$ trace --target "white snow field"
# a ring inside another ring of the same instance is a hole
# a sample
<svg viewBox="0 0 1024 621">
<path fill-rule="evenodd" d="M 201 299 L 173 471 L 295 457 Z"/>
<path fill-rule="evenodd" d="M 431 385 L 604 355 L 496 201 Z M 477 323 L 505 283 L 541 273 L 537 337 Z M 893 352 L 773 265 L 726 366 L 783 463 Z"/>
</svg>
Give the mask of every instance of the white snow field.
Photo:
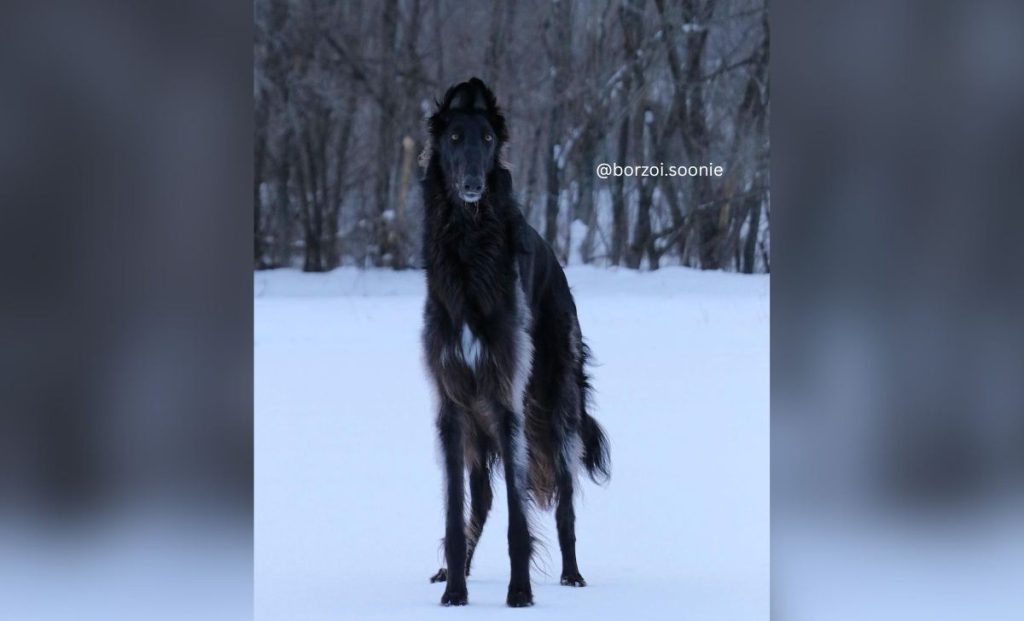
<svg viewBox="0 0 1024 621">
<path fill-rule="evenodd" d="M 595 415 L 611 439 L 613 476 L 607 488 L 584 480 L 577 504 L 578 559 L 587 588 L 559 586 L 560 558 L 552 513 L 533 516 L 543 545 L 533 577 L 535 607 L 511 610 L 504 605 L 509 572 L 504 481 L 496 478 L 494 507 L 475 556 L 467 608 L 443 608 L 439 603 L 444 586 L 427 581 L 442 562 L 443 496 L 434 426 L 434 398 L 422 364 L 419 340 L 424 287 L 423 272 L 358 271 L 346 268 L 318 276 L 289 270 L 255 274 L 255 602 L 257 618 L 293 621 L 324 619 L 623 619 L 761 621 L 769 617 L 769 278 L 669 268 L 650 273 L 573 266 L 566 271 L 576 299 L 583 333 L 594 351 Z"/>
</svg>

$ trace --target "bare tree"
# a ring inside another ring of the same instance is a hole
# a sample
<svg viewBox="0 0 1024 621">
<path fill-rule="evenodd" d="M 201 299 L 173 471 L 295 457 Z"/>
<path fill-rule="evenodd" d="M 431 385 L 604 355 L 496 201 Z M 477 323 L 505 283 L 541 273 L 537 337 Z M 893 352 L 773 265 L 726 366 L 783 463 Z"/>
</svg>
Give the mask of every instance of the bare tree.
<svg viewBox="0 0 1024 621">
<path fill-rule="evenodd" d="M 423 118 L 448 85 L 478 74 L 494 87 L 512 126 L 513 140 L 505 152 L 524 213 L 565 261 L 578 255 L 586 263 L 653 269 L 672 264 L 749 272 L 769 270 L 768 30 L 764 0 L 493 0 L 479 4 L 454 0 L 390 0 L 335 3 L 324 0 L 255 0 L 254 95 L 254 265 L 259 268 L 298 263 L 306 270 L 319 271 L 346 264 L 402 268 L 419 264 L 420 203 L 416 157 L 424 145 Z M 602 162 L 630 165 L 708 165 L 714 161 L 724 167 L 724 175 L 596 177 L 593 169 Z"/>
</svg>

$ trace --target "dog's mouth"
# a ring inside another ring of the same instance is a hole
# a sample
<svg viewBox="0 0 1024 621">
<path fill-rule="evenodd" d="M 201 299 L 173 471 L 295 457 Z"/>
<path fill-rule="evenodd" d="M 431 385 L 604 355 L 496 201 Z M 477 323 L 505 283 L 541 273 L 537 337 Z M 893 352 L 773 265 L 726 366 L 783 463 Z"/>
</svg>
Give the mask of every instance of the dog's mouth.
<svg viewBox="0 0 1024 621">
<path fill-rule="evenodd" d="M 483 194 L 482 192 L 463 192 L 458 194 L 461 200 L 467 203 L 476 203 L 482 198 Z"/>
</svg>

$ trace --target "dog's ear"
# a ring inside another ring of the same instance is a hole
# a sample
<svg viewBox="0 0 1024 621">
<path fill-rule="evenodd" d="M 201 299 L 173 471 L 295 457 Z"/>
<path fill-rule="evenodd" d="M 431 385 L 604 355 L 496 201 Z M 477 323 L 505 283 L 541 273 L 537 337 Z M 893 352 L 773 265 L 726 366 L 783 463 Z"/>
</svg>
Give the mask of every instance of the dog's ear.
<svg viewBox="0 0 1024 621">
<path fill-rule="evenodd" d="M 504 152 L 503 146 L 509 141 L 509 132 L 504 115 L 501 110 L 497 105 L 494 97 L 489 90 L 487 92 L 490 96 L 487 115 L 488 119 L 494 130 L 498 139 L 499 149 L 499 153 Z"/>
<path fill-rule="evenodd" d="M 452 99 L 450 105 L 450 109 L 462 110 L 476 112 L 489 112 L 494 100 L 494 96 L 479 79 L 474 78 L 468 82 L 464 83 L 466 86 L 457 90 Z"/>
<path fill-rule="evenodd" d="M 464 82 L 449 87 L 440 102 L 435 99 L 435 113 L 428 118 L 428 130 L 433 138 L 438 138 L 443 132 L 450 119 L 450 113 L 453 109 L 453 102 L 459 98 L 460 92 L 468 83 Z"/>
<path fill-rule="evenodd" d="M 506 168 L 502 167 L 497 167 L 495 171 L 496 190 L 504 195 L 512 196 L 512 180 L 510 171 Z"/>
<path fill-rule="evenodd" d="M 437 102 L 436 112 L 428 120 L 429 130 L 434 137 L 439 136 L 443 131 L 450 118 L 450 113 L 456 111 L 481 113 L 487 115 L 488 119 L 495 131 L 500 142 L 508 142 L 508 132 L 506 123 L 492 91 L 478 78 L 474 77 L 467 81 L 456 84 L 448 89 L 441 102 Z"/>
<path fill-rule="evenodd" d="M 428 131 L 434 139 L 438 138 L 444 130 L 450 119 L 450 114 L 453 110 L 453 102 L 459 98 L 461 89 L 462 91 L 468 83 L 462 82 L 448 88 L 441 101 L 435 100 L 435 113 L 428 118 Z"/>
<path fill-rule="evenodd" d="M 447 110 L 454 111 L 476 112 L 489 113 L 496 109 L 496 100 L 494 94 L 479 78 L 474 77 L 469 80 L 458 84 L 452 87 L 447 91 L 442 108 Z"/>
<path fill-rule="evenodd" d="M 449 120 L 448 112 L 443 103 L 435 101 L 435 112 L 427 120 L 428 131 L 433 139 L 437 139 L 444 130 Z"/>
<path fill-rule="evenodd" d="M 509 137 L 506 121 L 493 92 L 478 78 L 474 77 L 465 83 L 473 94 L 472 99 L 466 99 L 473 104 L 473 110 L 480 111 L 487 115 L 490 123 L 496 132 L 499 143 L 503 144 L 508 141 Z"/>
<path fill-rule="evenodd" d="M 503 144 L 509 140 L 509 131 L 508 126 L 505 122 L 505 117 L 502 113 L 502 109 L 498 107 L 498 99 L 493 91 L 488 88 L 479 78 L 471 78 L 469 82 L 465 82 L 472 97 L 467 96 L 466 100 L 472 104 L 472 110 L 486 114 L 488 120 L 498 136 L 498 141 Z"/>
</svg>

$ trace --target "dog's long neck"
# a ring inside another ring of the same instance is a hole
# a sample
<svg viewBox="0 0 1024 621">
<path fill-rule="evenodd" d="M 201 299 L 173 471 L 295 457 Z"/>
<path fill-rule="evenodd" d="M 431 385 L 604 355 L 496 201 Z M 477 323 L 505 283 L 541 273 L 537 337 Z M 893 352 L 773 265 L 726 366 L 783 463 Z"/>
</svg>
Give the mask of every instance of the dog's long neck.
<svg viewBox="0 0 1024 621">
<path fill-rule="evenodd" d="M 424 248 L 427 270 L 431 268 L 434 258 L 452 258 L 443 255 L 454 254 L 457 259 L 463 262 L 477 261 L 486 257 L 502 254 L 514 237 L 517 223 L 516 216 L 518 211 L 506 189 L 496 182 L 497 172 L 489 176 L 486 192 L 477 203 L 465 203 L 447 188 L 444 176 L 435 155 L 429 166 L 424 184 L 425 209 Z"/>
<path fill-rule="evenodd" d="M 429 287 L 432 294 L 440 298 L 456 321 L 469 320 L 475 315 L 488 316 L 497 309 L 506 306 L 516 285 L 515 272 L 516 257 L 515 242 L 517 232 L 514 205 L 494 187 L 489 187 L 478 204 L 465 204 L 450 195 L 439 173 L 438 169 L 430 171 L 424 187 L 425 206 L 424 255 Z"/>
</svg>

